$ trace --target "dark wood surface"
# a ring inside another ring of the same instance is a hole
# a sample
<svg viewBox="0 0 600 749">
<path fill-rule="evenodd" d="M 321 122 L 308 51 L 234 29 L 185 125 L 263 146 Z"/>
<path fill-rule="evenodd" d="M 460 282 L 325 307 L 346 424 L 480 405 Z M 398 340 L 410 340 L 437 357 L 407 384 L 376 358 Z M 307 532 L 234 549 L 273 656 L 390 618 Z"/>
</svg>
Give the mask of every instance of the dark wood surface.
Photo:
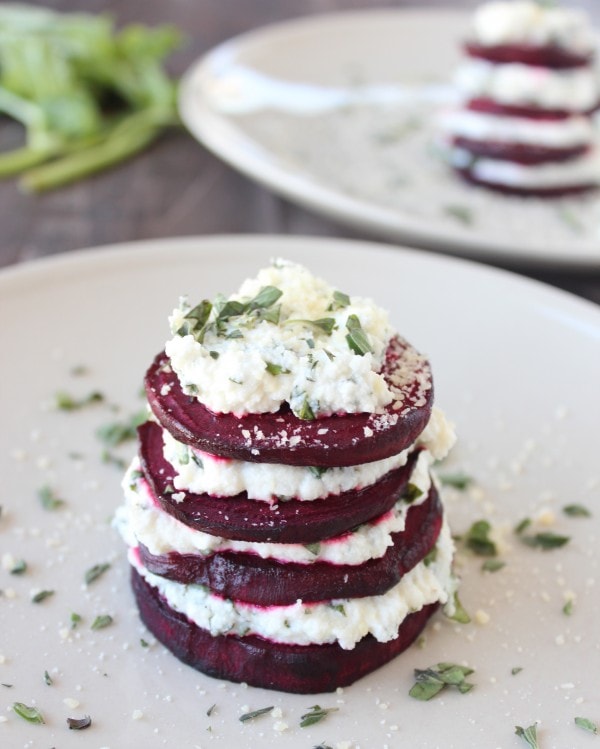
<svg viewBox="0 0 600 749">
<path fill-rule="evenodd" d="M 273 233 L 365 238 L 372 238 L 297 207 L 262 188 L 218 160 L 183 131 L 170 133 L 144 154 L 106 173 L 69 187 L 38 196 L 19 193 L 14 181 L 0 182 L 0 267 L 76 249 L 129 240 L 176 236 L 233 233 Z M 374 2 L 370 0 L 111 0 L 49 0 L 38 4 L 67 11 L 80 10 L 111 13 L 120 24 L 136 21 L 152 24 L 171 22 L 181 27 L 189 37 L 186 47 L 171 58 L 170 67 L 174 74 L 181 74 L 193 60 L 216 44 L 241 32 L 283 19 L 344 9 L 377 7 L 383 4 L 396 7 L 405 6 L 474 7 L 475 1 L 425 0 L 421 2 Z M 531 276 L 600 303 L 600 273 L 528 272 Z M 3 121 L 0 125 L 0 143 L 5 147 L 19 138 L 18 128 Z M 587 8 L 600 20 L 597 0 L 576 3 Z"/>
</svg>

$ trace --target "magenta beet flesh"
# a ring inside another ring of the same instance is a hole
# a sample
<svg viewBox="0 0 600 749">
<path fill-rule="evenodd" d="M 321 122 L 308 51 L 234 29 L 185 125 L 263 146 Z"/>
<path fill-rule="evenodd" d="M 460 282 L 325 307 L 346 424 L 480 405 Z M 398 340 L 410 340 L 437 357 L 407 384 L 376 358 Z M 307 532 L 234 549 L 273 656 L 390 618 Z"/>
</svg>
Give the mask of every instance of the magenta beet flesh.
<svg viewBox="0 0 600 749">
<path fill-rule="evenodd" d="M 515 142 L 484 141 L 461 137 L 455 137 L 454 146 L 467 150 L 476 156 L 509 161 L 526 165 L 533 165 L 551 162 L 563 162 L 583 155 L 590 150 L 588 145 L 580 145 L 568 148 L 551 148 L 537 145 L 514 143 Z"/>
<path fill-rule="evenodd" d="M 373 485 L 321 499 L 310 501 L 288 500 L 274 507 L 268 502 L 248 499 L 245 493 L 233 497 L 221 498 L 184 492 L 185 497 L 181 502 L 174 501 L 172 492 L 173 469 L 163 456 L 163 445 L 161 428 L 156 423 L 148 422 L 139 427 L 140 457 L 144 474 L 162 509 L 190 527 L 210 534 L 238 540 L 285 543 L 312 543 L 341 534 L 388 511 L 402 495 L 407 485 L 417 454 L 412 454 L 405 466 L 389 473 Z"/>
<path fill-rule="evenodd" d="M 422 560 L 435 544 L 442 525 L 442 507 L 436 491 L 433 486 L 427 500 L 409 510 L 404 531 L 392 534 L 393 544 L 382 557 L 369 560 L 361 565 L 337 565 L 320 561 L 307 565 L 296 563 L 283 563 L 249 554 L 230 552 L 216 553 L 207 557 L 197 554 L 180 554 L 176 552 L 153 556 L 143 545 L 139 547 L 141 562 L 150 572 L 184 584 L 201 584 L 209 587 L 212 592 L 227 598 L 263 606 L 292 604 L 299 599 L 309 603 L 331 599 L 361 597 L 382 594 L 399 582 L 400 578 Z"/>
<path fill-rule="evenodd" d="M 592 62 L 593 53 L 585 54 L 575 52 L 556 45 L 539 46 L 514 44 L 494 45 L 481 45 L 470 41 L 465 46 L 465 50 L 470 57 L 484 59 L 493 63 L 514 63 L 558 69 L 564 69 L 580 67 L 588 65 Z"/>
<path fill-rule="evenodd" d="M 489 182 L 478 178 L 468 169 L 455 169 L 456 173 L 468 182 L 503 194 L 525 197 L 557 198 L 568 195 L 582 194 L 588 192 L 598 189 L 598 185 L 594 183 L 586 183 L 578 185 L 560 186 L 549 188 L 528 188 Z"/>
<path fill-rule="evenodd" d="M 184 394 L 164 354 L 158 355 L 146 374 L 146 393 L 153 412 L 162 425 L 178 440 L 206 452 L 246 461 L 327 467 L 352 465 L 384 459 L 400 452 L 413 443 L 429 420 L 433 398 L 433 389 L 429 365 L 408 343 L 395 337 L 389 345 L 382 373 L 393 388 L 393 380 L 404 367 L 413 367 L 414 358 L 419 357 L 413 376 L 399 388 L 401 407 L 395 409 L 396 400 L 381 414 L 363 413 L 351 414 L 338 414 L 312 420 L 301 420 L 286 406 L 276 413 L 250 414 L 239 417 L 229 413 L 217 414 L 209 410 L 196 399 Z"/>
<path fill-rule="evenodd" d="M 213 636 L 170 608 L 156 590 L 146 583 L 136 571 L 132 569 L 132 585 L 142 619 L 150 631 L 177 657 L 185 663 L 211 676 L 236 682 L 244 682 L 252 686 L 304 694 L 328 692 L 350 684 L 386 663 L 408 647 L 420 633 L 438 605 L 432 604 L 408 616 L 400 626 L 397 638 L 385 643 L 378 642 L 371 634 L 359 641 L 353 650 L 345 650 L 336 644 L 299 646 L 274 643 L 255 636 L 238 637 L 229 635 Z"/>
</svg>

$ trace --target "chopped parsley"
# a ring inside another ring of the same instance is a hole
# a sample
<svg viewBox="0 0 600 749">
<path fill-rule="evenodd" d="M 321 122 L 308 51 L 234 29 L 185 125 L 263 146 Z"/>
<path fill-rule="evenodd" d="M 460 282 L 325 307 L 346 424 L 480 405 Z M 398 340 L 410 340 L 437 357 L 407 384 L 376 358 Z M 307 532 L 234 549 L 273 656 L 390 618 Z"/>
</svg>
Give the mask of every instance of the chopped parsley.
<svg viewBox="0 0 600 749">
<path fill-rule="evenodd" d="M 27 568 L 27 564 L 24 559 L 18 559 L 20 560 L 15 560 L 15 562 L 10 570 L 10 574 L 16 575 L 20 575 L 26 572 Z"/>
<path fill-rule="evenodd" d="M 458 593 L 455 593 L 453 598 L 454 608 L 454 613 L 448 616 L 448 618 L 459 623 L 468 624 L 471 620 L 470 616 L 463 606 L 458 596 Z"/>
<path fill-rule="evenodd" d="M 301 716 L 300 727 L 302 728 L 311 726 L 321 721 L 329 714 L 338 710 L 338 708 L 323 708 L 318 705 L 311 706 L 308 712 Z"/>
<path fill-rule="evenodd" d="M 99 630 L 107 627 L 113 623 L 113 617 L 107 614 L 98 615 L 94 620 L 91 626 L 91 630 Z"/>
<path fill-rule="evenodd" d="M 303 420 L 314 420 L 315 416 L 314 412 L 309 402 L 306 396 L 298 412 L 295 413 L 297 417 Z"/>
<path fill-rule="evenodd" d="M 573 599 L 568 599 L 564 605 L 562 609 L 562 612 L 567 616 L 571 616 L 573 612 L 573 606 L 574 604 Z"/>
<path fill-rule="evenodd" d="M 269 361 L 265 361 L 265 368 L 268 373 L 274 376 L 282 374 L 289 374 L 290 370 L 283 367 L 283 366 L 273 363 Z"/>
<path fill-rule="evenodd" d="M 75 612 L 72 612 L 70 616 L 71 625 L 71 629 L 75 629 L 80 622 L 82 621 L 82 616 Z"/>
<path fill-rule="evenodd" d="M 68 393 L 63 391 L 60 391 L 55 394 L 55 406 L 58 410 L 67 411 L 72 411 L 79 410 L 87 406 L 104 401 L 104 395 L 98 391 L 93 391 L 86 396 L 79 398 L 75 398 Z"/>
<path fill-rule="evenodd" d="M 40 603 L 50 597 L 54 595 L 55 591 L 53 590 L 40 590 L 31 597 L 31 601 L 36 604 Z"/>
<path fill-rule="evenodd" d="M 477 555 L 481 556 L 492 557 L 497 556 L 497 548 L 494 542 L 488 537 L 491 530 L 491 526 L 489 522 L 485 520 L 480 520 L 473 523 L 464 537 L 464 542 L 467 548 Z"/>
<path fill-rule="evenodd" d="M 406 487 L 402 496 L 402 500 L 409 504 L 413 503 L 415 501 L 423 495 L 423 491 L 414 483 L 408 483 Z"/>
<path fill-rule="evenodd" d="M 327 467 L 313 466 L 309 466 L 307 467 L 311 474 L 316 478 L 321 478 L 323 475 L 328 469 Z"/>
<path fill-rule="evenodd" d="M 335 311 L 346 307 L 350 305 L 351 301 L 349 295 L 346 294 L 337 290 L 333 291 L 333 297 L 332 301 L 327 308 L 328 311 Z"/>
<path fill-rule="evenodd" d="M 591 513 L 585 506 L 578 504 L 572 504 L 563 507 L 563 513 L 570 517 L 584 517 L 588 518 L 591 517 Z"/>
<path fill-rule="evenodd" d="M 410 697 L 423 701 L 427 701 L 431 699 L 447 687 L 454 687 L 462 694 L 469 692 L 475 685 L 466 681 L 466 677 L 474 673 L 473 669 L 448 662 L 443 662 L 424 670 L 414 669 L 415 683 L 409 692 Z"/>
<path fill-rule="evenodd" d="M 51 511 L 56 510 L 65 505 L 65 500 L 59 497 L 53 489 L 48 485 L 43 485 L 38 491 L 38 497 L 43 508 Z"/>
</svg>

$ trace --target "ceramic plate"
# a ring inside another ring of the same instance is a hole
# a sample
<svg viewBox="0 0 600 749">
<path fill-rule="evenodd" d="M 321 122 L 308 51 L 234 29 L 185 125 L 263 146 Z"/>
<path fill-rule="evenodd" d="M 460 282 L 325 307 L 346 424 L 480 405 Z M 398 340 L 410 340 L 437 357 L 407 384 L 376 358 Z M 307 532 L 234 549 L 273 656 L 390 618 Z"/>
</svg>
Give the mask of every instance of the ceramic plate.
<svg viewBox="0 0 600 749">
<path fill-rule="evenodd" d="M 31 748 L 212 747 L 253 746 L 301 749 L 320 745 L 348 749 L 417 746 L 421 749 L 471 749 L 524 746 L 513 731 L 539 721 L 538 734 L 544 749 L 585 746 L 589 738 L 573 719 L 581 716 L 600 723 L 598 621 L 600 617 L 600 480 L 597 445 L 600 312 L 595 306 L 533 282 L 461 260 L 370 244 L 298 238 L 224 238 L 148 242 L 82 252 L 5 270 L 0 275 L 0 348 L 3 358 L 0 410 L 2 414 L 0 568 L 0 746 Z M 276 255 L 300 261 L 348 293 L 368 295 L 390 310 L 393 324 L 431 358 L 436 382 L 436 401 L 455 422 L 460 439 L 443 473 L 465 472 L 473 481 L 465 491 L 448 490 L 446 500 L 453 531 L 459 535 L 480 518 L 490 521 L 504 567 L 493 573 L 481 571 L 482 558 L 467 554 L 459 541 L 458 569 L 463 579 L 461 598 L 473 621 L 461 626 L 438 614 L 426 630 L 423 647 L 415 646 L 382 669 L 337 694 L 294 696 L 213 680 L 179 663 L 140 625 L 129 587 L 125 551 L 109 521 L 121 500 L 119 460 L 129 460 L 136 446 L 131 442 L 107 450 L 95 434 L 103 425 L 124 422 L 144 405 L 139 393 L 143 372 L 168 336 L 167 316 L 183 292 L 197 299 L 232 290 Z M 409 698 L 414 668 L 426 668 L 443 660 L 472 666 L 474 689 L 465 696 L 449 689 L 427 703 Z M 526 516 L 534 522 L 525 533 L 550 532 L 570 538 L 564 547 L 545 552 L 525 545 L 511 529 Z M 105 400 L 71 411 L 55 409 L 56 395 L 61 392 L 78 401 L 100 392 Z M 46 724 L 32 726 L 10 710 L 14 701 L 39 707 Z M 312 705 L 337 709 L 312 728 L 299 728 L 300 716 Z M 274 705 L 282 714 L 240 723 L 241 713 Z M 66 719 L 90 715 L 93 724 L 82 734 L 67 727 Z M 88 586 L 83 582 L 86 570 L 108 562 L 111 568 Z M 561 509 L 569 504 L 587 507 L 592 517 L 569 517 Z M 45 510 L 38 495 L 41 488 L 65 504 Z M 91 629 L 96 617 L 109 615 L 114 621 L 103 629 Z M 31 596 L 44 589 L 54 594 L 33 604 Z M 21 558 L 28 564 L 23 574 L 9 572 Z"/>
<path fill-rule="evenodd" d="M 181 86 L 180 111 L 185 124 L 200 141 L 236 168 L 288 198 L 339 221 L 386 238 L 481 259 L 530 266 L 579 269 L 600 267 L 600 196 L 547 200 L 506 197 L 464 184 L 449 171 L 436 144 L 436 122 L 455 97 L 449 80 L 459 60 L 461 42 L 470 17 L 459 11 L 410 9 L 353 12 L 307 18 L 260 29 L 222 44 L 191 67 Z"/>
</svg>

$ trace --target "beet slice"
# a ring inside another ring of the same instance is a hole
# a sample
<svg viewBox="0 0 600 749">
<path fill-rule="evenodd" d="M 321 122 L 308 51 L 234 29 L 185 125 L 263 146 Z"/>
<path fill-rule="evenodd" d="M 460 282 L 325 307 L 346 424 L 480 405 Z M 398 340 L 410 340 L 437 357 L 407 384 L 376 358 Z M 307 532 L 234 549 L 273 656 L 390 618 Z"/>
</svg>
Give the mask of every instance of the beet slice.
<svg viewBox="0 0 600 749">
<path fill-rule="evenodd" d="M 344 650 L 337 644 L 299 646 L 275 643 L 255 636 L 240 637 L 229 635 L 213 636 L 190 621 L 183 615 L 171 609 L 155 588 L 150 585 L 132 568 L 132 586 L 142 620 L 155 637 L 183 662 L 210 676 L 235 682 L 243 682 L 252 686 L 295 693 L 310 694 L 333 691 L 338 687 L 347 686 L 388 662 L 405 649 L 415 640 L 439 605 L 431 604 L 408 616 L 399 627 L 397 638 L 385 643 L 378 642 L 373 636 L 367 635 L 351 650 Z"/>
<path fill-rule="evenodd" d="M 532 107 L 502 104 L 492 99 L 484 97 L 470 99 L 467 104 L 468 110 L 503 116 L 521 117 L 530 119 L 547 120 L 559 120 L 566 119 L 575 115 L 586 115 L 591 116 L 599 107 L 600 103 L 590 110 L 584 111 L 578 111 L 559 109 L 545 109 L 538 107 Z"/>
<path fill-rule="evenodd" d="M 493 63 L 519 63 L 532 66 L 537 66 L 558 69 L 565 69 L 589 66 L 593 59 L 593 51 L 585 54 L 554 45 L 537 46 L 522 44 L 481 45 L 475 42 L 467 42 L 464 46 L 467 55 L 473 58 L 483 59 Z"/>
<path fill-rule="evenodd" d="M 159 354 L 147 372 L 145 382 L 148 401 L 157 420 L 178 440 L 206 452 L 252 462 L 269 462 L 326 467 L 347 466 L 384 459 L 400 452 L 413 443 L 429 421 L 433 399 L 433 387 L 429 363 L 404 339 L 395 338 L 390 342 L 382 372 L 397 398 L 381 413 L 337 414 L 312 420 L 301 420 L 287 407 L 282 407 L 277 413 L 249 414 L 239 417 L 229 413 L 215 414 L 196 399 L 184 394 L 165 354 Z"/>
<path fill-rule="evenodd" d="M 225 552 L 210 555 L 169 553 L 154 556 L 140 543 L 139 550 L 142 563 L 150 572 L 184 584 L 199 584 L 207 586 L 212 592 L 227 598 L 263 606 L 292 604 L 299 599 L 310 602 L 339 598 L 349 598 L 383 594 L 399 582 L 400 578 L 422 560 L 435 544 L 441 530 L 443 510 L 437 492 L 433 486 L 427 500 L 408 511 L 405 529 L 392 535 L 393 544 L 381 558 L 371 559 L 360 565 L 337 565 L 325 562 L 318 562 L 308 565 L 297 563 L 284 563 L 247 553 Z"/>
<path fill-rule="evenodd" d="M 560 186 L 549 188 L 529 188 L 513 186 L 485 181 L 475 177 L 469 169 L 455 169 L 456 173 L 469 183 L 508 195 L 524 197 L 557 198 L 569 195 L 581 194 L 593 191 L 598 189 L 599 185 L 595 183 L 587 183 L 575 185 L 564 186 Z"/>
<path fill-rule="evenodd" d="M 453 139 L 453 144 L 458 147 L 467 150 L 475 156 L 486 157 L 492 159 L 505 160 L 527 165 L 533 165 L 554 162 L 563 162 L 583 155 L 590 150 L 589 146 L 584 144 L 568 148 L 552 148 L 538 145 L 496 141 L 484 141 L 458 136 Z"/>
<path fill-rule="evenodd" d="M 189 527 L 214 535 L 237 540 L 286 543 L 314 543 L 343 533 L 388 511 L 403 494 L 418 455 L 418 450 L 410 456 L 406 465 L 387 474 L 374 484 L 358 489 L 320 499 L 309 501 L 290 500 L 274 505 L 265 501 L 249 500 L 246 493 L 226 498 L 183 492 L 184 498 L 179 502 L 174 499 L 172 486 L 174 470 L 164 457 L 161 427 L 155 423 L 147 422 L 139 427 L 140 459 L 145 478 L 162 509 Z"/>
</svg>

